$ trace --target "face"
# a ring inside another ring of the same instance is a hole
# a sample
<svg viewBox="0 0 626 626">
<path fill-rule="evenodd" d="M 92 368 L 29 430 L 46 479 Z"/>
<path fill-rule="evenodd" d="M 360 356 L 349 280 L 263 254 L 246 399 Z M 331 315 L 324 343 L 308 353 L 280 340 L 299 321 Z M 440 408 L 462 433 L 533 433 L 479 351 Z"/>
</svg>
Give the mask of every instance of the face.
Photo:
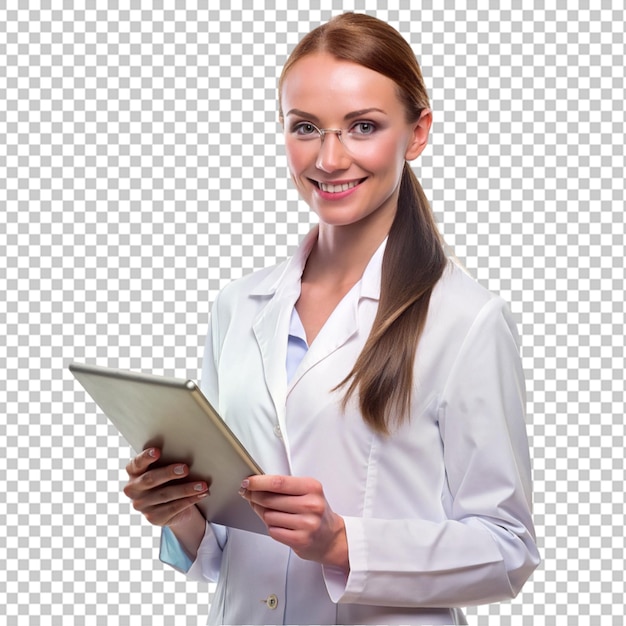
<svg viewBox="0 0 626 626">
<path fill-rule="evenodd" d="M 341 226 L 365 220 L 382 220 L 389 227 L 395 214 L 400 181 L 405 161 L 415 159 L 426 146 L 431 120 L 430 112 L 425 110 L 417 122 L 407 123 L 405 107 L 398 97 L 395 82 L 383 75 L 357 64 L 336 59 L 330 55 L 317 53 L 300 58 L 284 77 L 281 95 L 281 106 L 284 116 L 285 143 L 290 172 L 300 195 L 318 215 L 322 224 Z M 341 129 L 348 130 L 354 136 L 348 150 L 336 134 L 327 132 L 322 143 L 312 133 L 311 123 L 320 129 Z"/>
</svg>

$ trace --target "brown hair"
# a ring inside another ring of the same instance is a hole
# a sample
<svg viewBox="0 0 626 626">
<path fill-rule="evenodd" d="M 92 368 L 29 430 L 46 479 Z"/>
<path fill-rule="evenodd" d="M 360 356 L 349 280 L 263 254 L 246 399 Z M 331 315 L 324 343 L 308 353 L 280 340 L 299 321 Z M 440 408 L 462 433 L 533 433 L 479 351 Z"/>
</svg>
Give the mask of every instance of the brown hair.
<svg viewBox="0 0 626 626">
<path fill-rule="evenodd" d="M 378 432 L 388 434 L 391 426 L 408 419 L 413 383 L 413 372 L 416 348 L 425 324 L 431 294 L 447 263 L 445 251 L 428 201 L 412 169 L 406 162 L 400 185 L 397 211 L 390 230 L 382 264 L 381 290 L 378 310 L 369 336 L 351 372 L 336 388 L 348 386 L 343 402 L 344 407 L 353 393 L 358 390 L 360 410 L 366 423 Z M 378 19 L 364 14 L 343 13 L 307 34 L 293 50 L 283 69 L 279 83 L 279 98 L 285 75 L 297 61 L 308 54 L 326 52 L 341 60 L 353 62 L 384 75 L 396 83 L 399 97 L 405 106 L 408 123 L 416 122 L 424 109 L 429 108 L 429 100 L 419 65 L 411 47 L 393 27 Z"/>
</svg>

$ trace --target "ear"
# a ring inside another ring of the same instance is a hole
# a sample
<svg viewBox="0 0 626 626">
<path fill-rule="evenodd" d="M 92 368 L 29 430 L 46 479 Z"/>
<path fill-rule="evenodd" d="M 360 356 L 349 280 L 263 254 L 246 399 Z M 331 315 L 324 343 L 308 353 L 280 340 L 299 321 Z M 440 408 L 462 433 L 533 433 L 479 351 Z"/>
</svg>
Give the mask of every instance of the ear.
<svg viewBox="0 0 626 626">
<path fill-rule="evenodd" d="M 430 128 L 432 124 L 432 113 L 430 109 L 424 109 L 421 113 L 419 119 L 413 124 L 411 137 L 405 153 L 405 159 L 409 161 L 413 160 L 421 154 L 427 145 Z"/>
</svg>

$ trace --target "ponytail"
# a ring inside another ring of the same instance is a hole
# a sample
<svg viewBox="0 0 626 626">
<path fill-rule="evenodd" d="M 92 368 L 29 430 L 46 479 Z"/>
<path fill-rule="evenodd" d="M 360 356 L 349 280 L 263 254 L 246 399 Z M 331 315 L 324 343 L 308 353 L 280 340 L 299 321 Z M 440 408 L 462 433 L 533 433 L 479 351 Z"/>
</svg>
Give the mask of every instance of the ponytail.
<svg viewBox="0 0 626 626">
<path fill-rule="evenodd" d="M 419 182 L 409 165 L 405 163 L 400 186 L 397 212 L 390 230 L 382 264 L 381 290 L 378 310 L 369 336 L 350 374 L 338 385 L 337 389 L 348 385 L 343 401 L 344 409 L 351 395 L 358 390 L 359 404 L 364 420 L 377 432 L 387 435 L 393 426 L 398 425 L 408 418 L 411 401 L 415 355 L 418 343 L 426 321 L 432 290 L 444 271 L 447 261 L 445 251 L 427 199 Z"/>
</svg>

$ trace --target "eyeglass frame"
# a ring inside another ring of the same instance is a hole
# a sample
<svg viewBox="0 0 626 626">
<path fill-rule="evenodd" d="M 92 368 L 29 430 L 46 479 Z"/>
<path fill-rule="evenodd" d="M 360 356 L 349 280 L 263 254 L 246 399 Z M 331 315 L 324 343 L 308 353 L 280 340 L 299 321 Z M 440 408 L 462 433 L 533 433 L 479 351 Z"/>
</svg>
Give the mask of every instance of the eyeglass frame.
<svg viewBox="0 0 626 626">
<path fill-rule="evenodd" d="M 350 128 L 344 129 L 336 129 L 334 128 L 322 129 L 312 122 L 307 121 L 299 123 L 310 126 L 317 131 L 318 136 L 320 140 L 320 148 L 323 146 L 326 135 L 330 133 L 335 134 L 338 138 L 342 146 L 349 152 L 355 152 L 346 145 L 343 139 L 343 133 L 349 133 Z M 376 123 L 369 121 L 362 121 L 355 124 L 368 124 L 376 128 Z M 301 136 L 298 138 L 306 140 L 306 136 Z M 369 135 L 364 135 L 363 138 L 369 137 Z"/>
</svg>

